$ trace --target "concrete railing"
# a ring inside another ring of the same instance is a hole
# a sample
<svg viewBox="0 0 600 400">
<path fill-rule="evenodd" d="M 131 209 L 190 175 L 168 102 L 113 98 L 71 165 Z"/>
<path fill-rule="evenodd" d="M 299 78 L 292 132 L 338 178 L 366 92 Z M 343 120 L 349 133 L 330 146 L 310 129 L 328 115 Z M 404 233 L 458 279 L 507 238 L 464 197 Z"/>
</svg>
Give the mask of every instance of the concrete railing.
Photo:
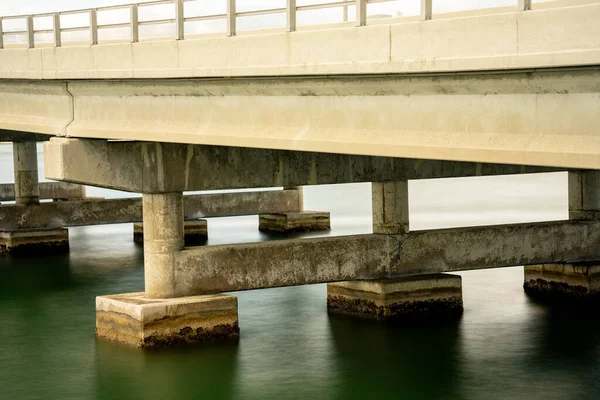
<svg viewBox="0 0 600 400">
<path fill-rule="evenodd" d="M 297 12 L 330 8 L 342 8 L 344 13 L 344 21 L 348 21 L 348 7 L 354 7 L 356 11 L 356 26 L 365 26 L 367 22 L 367 4 L 392 2 L 398 0 L 341 0 L 324 3 L 298 6 L 295 0 L 287 0 L 286 7 L 236 12 L 236 0 L 226 0 L 226 13 L 188 17 L 184 17 L 186 4 L 202 0 L 160 0 L 149 2 L 65 11 L 52 13 L 0 17 L 0 49 L 4 49 L 4 36 L 13 35 L 25 35 L 28 48 L 34 48 L 36 43 L 35 34 L 51 34 L 54 47 L 60 47 L 62 43 L 62 33 L 73 32 L 89 31 L 89 43 L 93 45 L 98 44 L 98 32 L 103 29 L 120 28 L 129 28 L 131 43 L 140 41 L 140 26 L 166 24 L 175 24 L 175 39 L 180 40 L 185 39 L 185 23 L 224 19 L 226 23 L 226 32 L 228 36 L 235 36 L 237 31 L 236 22 L 238 18 L 263 15 L 286 14 L 286 30 L 290 32 L 295 31 L 297 26 Z M 173 5 L 175 18 L 145 20 L 140 22 L 138 9 L 150 6 Z M 98 13 L 110 11 L 129 9 L 130 14 L 128 22 L 98 24 Z M 69 27 L 61 27 L 61 17 L 69 15 L 87 15 L 88 24 Z M 420 14 L 421 20 L 430 20 L 432 16 L 432 0 L 417 0 L 421 2 Z M 17 30 L 3 31 L 3 21 L 18 20 L 25 22 L 25 30 Z M 52 23 L 52 29 L 35 29 L 34 22 L 42 18 L 50 18 Z M 524 11 L 531 9 L 532 0 L 518 0 L 518 9 Z"/>
</svg>

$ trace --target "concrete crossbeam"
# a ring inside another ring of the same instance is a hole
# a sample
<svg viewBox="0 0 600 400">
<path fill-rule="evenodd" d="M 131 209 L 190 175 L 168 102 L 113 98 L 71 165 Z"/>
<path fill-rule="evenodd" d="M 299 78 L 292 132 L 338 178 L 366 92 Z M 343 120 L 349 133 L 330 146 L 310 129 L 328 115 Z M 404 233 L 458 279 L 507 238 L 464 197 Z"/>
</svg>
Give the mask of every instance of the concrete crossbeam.
<svg viewBox="0 0 600 400">
<path fill-rule="evenodd" d="M 240 290 L 364 279 L 375 279 L 475 269 L 562 262 L 580 262 L 600 259 L 600 222 L 561 222 L 452 229 L 414 232 L 393 237 L 384 235 L 365 235 L 287 240 L 263 243 L 210 246 L 199 248 L 190 248 L 175 253 L 173 295 L 186 296 Z"/>
<path fill-rule="evenodd" d="M 82 199 L 86 197 L 86 190 L 84 186 L 65 182 L 39 182 L 39 199 L 67 200 L 76 199 Z M 14 191 L 14 184 L 0 184 L 0 201 L 11 201 L 15 200 Z"/>
<path fill-rule="evenodd" d="M 45 144 L 45 173 L 47 178 L 135 192 L 158 193 L 185 191 L 327 184 L 390 181 L 437 178 L 528 173 L 556 171 L 556 168 L 498 164 L 487 164 L 434 160 L 423 160 L 289 151 L 277 150 L 161 143 L 111 141 L 62 138 L 54 138 Z"/>
<path fill-rule="evenodd" d="M 142 198 L 87 200 L 56 202 L 27 206 L 8 204 L 0 205 L 0 230 L 6 230 L 61 227 L 106 224 L 136 222 L 142 222 Z M 268 212 L 289 211 L 298 211 L 299 197 L 298 191 L 292 190 L 280 190 L 276 191 L 264 191 L 189 195 L 184 197 L 185 219 L 196 219 L 204 217 L 212 217 L 250 215 Z"/>
</svg>

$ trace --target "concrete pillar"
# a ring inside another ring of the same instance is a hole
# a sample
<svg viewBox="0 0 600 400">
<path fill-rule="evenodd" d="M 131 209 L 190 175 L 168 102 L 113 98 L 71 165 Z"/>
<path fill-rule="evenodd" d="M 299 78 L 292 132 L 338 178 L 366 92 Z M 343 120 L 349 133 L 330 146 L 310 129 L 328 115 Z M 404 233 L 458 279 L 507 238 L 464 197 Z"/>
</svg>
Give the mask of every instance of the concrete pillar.
<svg viewBox="0 0 600 400">
<path fill-rule="evenodd" d="M 296 190 L 298 193 L 298 204 L 297 211 L 303 211 L 304 209 L 304 196 L 303 187 L 301 186 L 291 186 L 287 187 L 284 187 L 284 190 Z"/>
<path fill-rule="evenodd" d="M 15 200 L 17 204 L 39 204 L 39 198 L 38 169 L 36 142 L 13 142 L 14 177 L 15 183 Z"/>
<path fill-rule="evenodd" d="M 372 204 L 373 226 L 373 232 L 377 234 L 400 234 L 409 232 L 409 214 L 408 191 L 408 181 L 392 181 L 390 182 L 372 182 Z"/>
<path fill-rule="evenodd" d="M 583 171 L 572 171 L 568 172 L 568 193 L 569 215 L 569 220 L 597 220 L 600 216 L 600 171 L 592 170 L 587 170 Z"/>
<path fill-rule="evenodd" d="M 199 219 L 197 220 L 184 221 L 184 242 L 186 246 L 190 246 L 204 243 L 208 237 L 208 223 L 206 219 Z M 133 231 L 134 243 L 143 244 L 144 238 L 144 228 L 143 223 L 134 223 L 133 226 L 134 230 Z"/>
<path fill-rule="evenodd" d="M 400 319 L 405 321 L 446 319 L 459 317 L 463 311 L 461 276 L 437 274 L 393 279 L 385 279 L 366 281 L 350 281 L 327 284 L 328 295 L 327 300 L 328 311 L 333 314 L 341 314 L 381 320 Z M 372 182 L 372 191 L 373 234 L 400 235 L 409 233 L 409 214 L 408 181 L 391 181 L 389 182 Z"/>
<path fill-rule="evenodd" d="M 380 320 L 427 321 L 442 319 L 453 319 L 461 316 L 463 311 L 461 276 L 446 274 L 435 274 L 404 278 L 366 281 L 352 281 L 327 284 L 327 312 Z"/>
<path fill-rule="evenodd" d="M 526 266 L 524 268 L 524 290 L 532 297 L 545 300 L 555 299 L 559 300 L 576 299 L 582 300 L 597 299 L 600 287 L 600 259 L 598 265 L 586 263 L 571 264 L 567 263 L 562 263 Z M 583 221 L 598 220 L 600 216 L 600 171 L 592 170 L 568 171 L 568 214 L 570 220 Z"/>
<path fill-rule="evenodd" d="M 145 285 L 145 293 L 148 298 L 170 298 L 176 296 L 174 271 L 176 253 L 184 248 L 184 227 L 183 196 L 181 192 L 175 193 L 153 194 L 143 194 L 144 251 Z"/>
<path fill-rule="evenodd" d="M 224 294 L 178 297 L 176 289 L 175 259 L 184 246 L 184 226 L 183 197 L 181 192 L 158 194 L 143 194 L 145 292 L 96 297 L 96 333 L 99 337 L 143 348 L 184 344 L 191 344 L 213 339 L 237 339 L 239 335 L 237 298 Z"/>
</svg>

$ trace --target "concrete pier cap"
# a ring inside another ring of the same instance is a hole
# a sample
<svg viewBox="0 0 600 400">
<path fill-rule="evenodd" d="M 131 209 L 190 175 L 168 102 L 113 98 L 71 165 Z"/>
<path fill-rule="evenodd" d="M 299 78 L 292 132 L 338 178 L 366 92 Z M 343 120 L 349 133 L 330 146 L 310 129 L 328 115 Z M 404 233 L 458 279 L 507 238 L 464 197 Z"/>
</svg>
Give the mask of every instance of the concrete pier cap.
<svg viewBox="0 0 600 400">
<path fill-rule="evenodd" d="M 239 337 L 237 297 L 222 294 L 214 295 L 183 297 L 171 299 L 150 299 L 142 292 L 96 297 L 96 333 L 98 337 L 141 348 L 162 347 L 183 344 L 193 344 L 212 340 L 235 339 Z"/>
<path fill-rule="evenodd" d="M 68 229 L 64 228 L 50 228 L 48 229 L 39 229 L 0 231 L 0 255 L 4 254 L 21 256 L 26 255 L 55 254 L 65 253 L 69 252 L 69 236 Z"/>
<path fill-rule="evenodd" d="M 448 320 L 459 318 L 463 312 L 462 289 L 462 281 L 460 276 L 448 274 L 434 274 L 392 279 L 366 280 L 329 283 L 327 287 L 327 308 L 329 313 L 380 320 L 391 320 L 407 322 L 412 322 Z"/>
<path fill-rule="evenodd" d="M 600 302 L 600 262 L 590 262 L 586 263 L 564 263 L 533 265 L 524 267 L 524 290 L 533 299 L 545 301 L 567 301 Z"/>
</svg>

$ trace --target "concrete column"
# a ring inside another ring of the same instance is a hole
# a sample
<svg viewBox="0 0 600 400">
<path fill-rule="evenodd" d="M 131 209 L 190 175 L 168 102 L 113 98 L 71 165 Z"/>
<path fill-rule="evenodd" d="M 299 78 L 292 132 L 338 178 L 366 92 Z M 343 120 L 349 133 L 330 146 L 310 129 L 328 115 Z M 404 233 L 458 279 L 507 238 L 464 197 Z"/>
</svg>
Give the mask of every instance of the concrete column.
<svg viewBox="0 0 600 400">
<path fill-rule="evenodd" d="M 14 177 L 15 183 L 15 200 L 17 204 L 39 204 L 38 164 L 37 159 L 37 153 L 36 142 L 13 142 Z"/>
<path fill-rule="evenodd" d="M 145 285 L 145 293 L 147 298 L 170 298 L 176 296 L 174 270 L 176 253 L 184 248 L 184 227 L 183 196 L 181 192 L 175 193 L 153 194 L 143 194 L 144 251 Z"/>
<path fill-rule="evenodd" d="M 304 204 L 303 187 L 301 186 L 290 186 L 288 187 L 284 187 L 284 190 L 296 190 L 298 193 L 298 209 L 295 211 L 303 211 L 304 209 Z"/>
<path fill-rule="evenodd" d="M 568 190 L 569 220 L 594 220 L 600 218 L 600 171 L 592 170 L 587 170 L 583 171 L 572 171 L 568 172 Z"/>
<path fill-rule="evenodd" d="M 372 182 L 372 188 L 373 232 L 377 234 L 400 234 L 409 232 L 409 215 L 408 192 L 408 181 L 392 181 L 390 182 Z"/>
</svg>

